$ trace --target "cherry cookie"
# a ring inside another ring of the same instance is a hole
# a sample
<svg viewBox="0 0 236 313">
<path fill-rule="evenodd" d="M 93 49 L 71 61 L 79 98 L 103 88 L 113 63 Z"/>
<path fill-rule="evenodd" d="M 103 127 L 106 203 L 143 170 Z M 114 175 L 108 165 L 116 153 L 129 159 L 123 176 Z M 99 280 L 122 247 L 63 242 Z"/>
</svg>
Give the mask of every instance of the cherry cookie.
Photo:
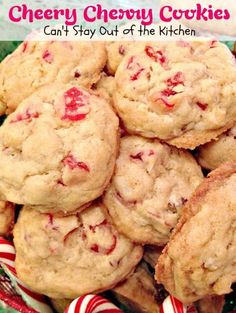
<svg viewBox="0 0 236 313">
<path fill-rule="evenodd" d="M 156 278 L 158 282 L 163 284 L 168 291 L 177 298 L 184 303 L 190 303 L 208 296 L 215 295 L 223 295 L 231 292 L 231 286 L 236 280 L 236 238 L 235 234 L 236 226 L 236 196 L 235 192 L 236 186 L 236 162 L 231 163 L 226 163 L 209 174 L 208 178 L 204 179 L 187 203 L 183 210 L 183 213 L 172 235 L 170 240 L 164 249 L 156 267 Z"/>
<path fill-rule="evenodd" d="M 152 140 L 135 136 L 129 136 L 121 138 L 120 154 L 116 163 L 116 169 L 112 181 L 105 194 L 104 198 L 104 202 L 118 230 L 133 240 L 143 244 L 150 244 L 163 245 L 168 241 L 170 233 L 177 222 L 184 204 L 201 181 L 203 177 L 200 167 L 189 152 L 179 150 L 173 147 L 161 143 L 157 140 Z"/>
<path fill-rule="evenodd" d="M 15 203 L 39 206 L 42 211 L 62 211 L 66 213 L 76 210 L 101 195 L 108 183 L 113 172 L 117 152 L 118 138 L 118 119 L 106 101 L 87 90 L 77 86 L 55 83 L 43 87 L 22 102 L 15 112 L 10 114 L 1 128 L 0 133 L 0 189 L 7 200 Z"/>
<path fill-rule="evenodd" d="M 20 214 L 18 221 L 14 229 L 14 242 L 16 249 L 16 270 L 19 278 L 34 290 L 53 298 L 64 298 L 73 299 L 81 295 L 100 291 L 111 288 L 124 279 L 127 275 L 131 273 L 142 257 L 142 248 L 136 245 L 118 233 L 106 215 L 104 207 L 98 204 L 94 204 L 79 214 L 63 217 L 56 217 L 51 214 L 40 213 L 29 207 L 24 207 Z"/>
<path fill-rule="evenodd" d="M 15 209 L 15 205 L 12 203 L 5 201 L 1 201 L 0 199 L 0 236 L 8 236 L 12 231 L 14 225 Z"/>
<path fill-rule="evenodd" d="M 143 44 L 141 42 L 123 41 L 110 41 L 106 43 L 107 57 L 107 68 L 109 73 L 113 75 L 115 74 L 117 69 L 119 65 L 122 61 L 124 57 L 128 55 L 131 51 L 137 51 L 141 50 L 142 51 Z"/>
<path fill-rule="evenodd" d="M 115 80 L 113 76 L 108 76 L 104 73 L 103 72 L 100 79 L 97 83 L 95 87 L 95 89 L 98 94 L 99 95 L 104 98 L 110 103 L 112 104 L 113 100 L 112 100 L 115 89 Z"/>
<path fill-rule="evenodd" d="M 74 82 L 88 88 L 98 81 L 101 72 L 106 62 L 106 53 L 105 44 L 101 42 L 84 41 L 78 42 L 64 42 L 60 41 L 42 42 L 31 42 L 23 42 L 18 48 L 1 63 L 0 68 L 0 114 L 9 113 L 15 110 L 19 103 L 24 99 L 29 96 L 37 89 L 43 85 L 54 82 L 61 82 L 65 83 Z"/>
<path fill-rule="evenodd" d="M 160 313 L 160 307 L 157 302 L 157 300 L 160 296 L 157 289 L 155 287 L 155 281 L 153 277 L 148 270 L 146 265 L 143 261 L 136 269 L 134 273 L 128 277 L 125 281 L 119 284 L 111 290 L 117 300 L 121 303 L 127 308 L 128 308 L 130 312 L 149 313 Z"/>
<path fill-rule="evenodd" d="M 208 169 L 212 170 L 215 169 L 225 162 L 231 162 L 236 161 L 236 125 L 220 136 L 217 139 L 199 147 L 198 152 L 198 160 L 201 166 Z"/>
<path fill-rule="evenodd" d="M 114 100 L 115 107 L 129 132 L 139 134 L 145 137 L 156 137 L 180 148 L 188 148 L 192 149 L 213 139 L 231 127 L 236 119 L 236 64 L 233 55 L 225 45 L 215 41 L 207 42 L 164 42 L 145 44 L 144 42 L 142 52 L 132 53 L 125 57 L 119 66 L 115 76 L 116 84 L 116 90 Z M 224 70 L 219 65 L 224 63 Z"/>
</svg>

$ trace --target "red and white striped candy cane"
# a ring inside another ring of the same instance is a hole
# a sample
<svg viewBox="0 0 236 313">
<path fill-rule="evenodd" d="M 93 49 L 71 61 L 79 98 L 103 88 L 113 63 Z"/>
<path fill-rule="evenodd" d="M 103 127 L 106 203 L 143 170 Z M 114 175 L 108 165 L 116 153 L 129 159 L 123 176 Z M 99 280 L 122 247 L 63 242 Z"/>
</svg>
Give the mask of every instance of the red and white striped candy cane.
<svg viewBox="0 0 236 313">
<path fill-rule="evenodd" d="M 64 313 L 124 313 L 119 309 L 113 304 L 104 298 L 100 296 L 96 295 L 87 295 L 79 297 L 72 302 L 65 311 Z"/>
<path fill-rule="evenodd" d="M 31 307 L 40 313 L 52 313 L 52 309 L 50 307 L 46 302 L 43 296 L 35 293 L 29 289 L 26 285 L 17 278 L 17 276 L 14 263 L 15 263 L 15 249 L 12 243 L 8 241 L 2 237 L 0 237 L 0 263 L 3 269 L 9 277 L 12 283 L 12 284 L 16 291 L 23 299 L 27 304 L 27 305 Z"/>
<path fill-rule="evenodd" d="M 178 300 L 172 296 L 170 294 L 164 301 L 161 306 L 160 313 L 187 313 L 187 308 Z"/>
<path fill-rule="evenodd" d="M 162 304 L 160 309 L 160 313 L 197 313 L 196 309 L 195 309 L 194 305 L 186 306 L 183 304 L 177 299 L 170 295 L 170 296 L 167 297 Z"/>
</svg>

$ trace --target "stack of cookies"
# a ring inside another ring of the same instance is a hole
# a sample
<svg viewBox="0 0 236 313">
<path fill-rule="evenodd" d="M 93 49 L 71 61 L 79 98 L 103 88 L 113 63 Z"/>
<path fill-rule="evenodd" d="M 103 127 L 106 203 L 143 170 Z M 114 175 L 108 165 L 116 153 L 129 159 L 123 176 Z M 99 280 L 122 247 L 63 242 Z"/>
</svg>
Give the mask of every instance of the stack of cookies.
<svg viewBox="0 0 236 313">
<path fill-rule="evenodd" d="M 158 284 L 163 284 L 166 290 L 185 303 L 197 302 L 198 311 L 204 313 L 222 312 L 223 294 L 230 292 L 230 286 L 236 279 L 236 199 L 234 191 L 236 187 L 236 69 L 235 57 L 224 44 L 215 41 L 195 42 L 90 42 L 24 42 L 0 64 L 0 113 L 8 115 L 0 130 L 0 196 L 3 208 L 0 212 L 0 230 L 4 236 L 12 229 L 16 251 L 16 268 L 19 278 L 33 290 L 50 297 L 55 309 L 62 313 L 67 302 L 81 295 L 111 290 L 114 296 L 134 312 L 159 312 L 159 304 L 163 300 L 160 293 L 165 294 Z M 20 214 L 14 226 L 14 204 L 21 205 Z M 204 178 L 201 166 L 208 170 L 214 170 L 208 177 Z"/>
</svg>

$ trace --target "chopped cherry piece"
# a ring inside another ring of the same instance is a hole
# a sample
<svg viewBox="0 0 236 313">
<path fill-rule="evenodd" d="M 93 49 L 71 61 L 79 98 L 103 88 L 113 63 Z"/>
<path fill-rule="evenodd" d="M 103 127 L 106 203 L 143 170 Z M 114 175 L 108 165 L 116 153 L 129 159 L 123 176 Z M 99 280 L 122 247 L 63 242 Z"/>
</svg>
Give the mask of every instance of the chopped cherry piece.
<svg viewBox="0 0 236 313">
<path fill-rule="evenodd" d="M 57 226 L 55 226 L 54 222 L 54 218 L 53 214 L 49 213 L 42 213 L 40 214 L 44 215 L 48 217 L 48 222 L 46 226 L 46 228 L 50 228 L 50 230 L 54 230 L 58 231 L 59 227 Z"/>
<path fill-rule="evenodd" d="M 141 74 L 144 70 L 138 62 L 134 62 L 135 58 L 134 56 L 131 56 L 128 61 L 127 68 L 127 69 L 131 70 L 135 70 L 135 73 L 134 74 L 130 76 L 130 80 L 133 81 L 137 80 Z"/>
<path fill-rule="evenodd" d="M 201 110 L 205 111 L 207 109 L 208 105 L 209 104 L 198 102 L 195 103 L 201 108 Z"/>
<path fill-rule="evenodd" d="M 97 253 L 99 252 L 99 248 L 97 244 L 93 244 L 90 248 L 91 250 Z"/>
<path fill-rule="evenodd" d="M 23 51 L 23 53 L 27 51 L 26 50 L 28 46 L 28 42 L 24 42 L 23 45 L 22 53 Z"/>
<path fill-rule="evenodd" d="M 90 110 L 88 108 L 88 112 L 82 113 L 78 112 L 78 110 L 88 104 L 88 97 L 81 91 L 77 88 L 73 87 L 64 93 L 65 105 L 65 113 L 62 119 L 68 119 L 72 121 L 78 121 L 83 119 L 86 118 L 86 117 Z"/>
<path fill-rule="evenodd" d="M 81 106 L 85 105 L 85 104 L 82 98 L 83 94 L 83 92 L 77 88 L 75 87 L 70 88 L 72 89 L 67 90 L 64 94 L 65 102 L 66 100 L 66 105 L 72 109 L 76 110 L 77 108 L 77 106 Z"/>
<path fill-rule="evenodd" d="M 166 82 L 168 87 L 172 87 L 172 88 L 177 86 L 178 85 L 184 85 L 184 78 L 183 73 L 179 71 L 180 72 L 178 72 L 172 77 L 168 79 L 167 80 Z"/>
<path fill-rule="evenodd" d="M 105 219 L 100 223 L 99 224 L 92 226 L 94 225 L 90 225 L 89 228 L 94 234 L 96 230 L 96 228 L 109 224 L 108 223 L 106 219 Z"/>
<path fill-rule="evenodd" d="M 148 155 L 149 156 L 151 156 L 155 154 L 155 152 L 151 149 L 150 148 Z"/>
<path fill-rule="evenodd" d="M 144 72 L 144 68 L 141 68 L 129 78 L 133 81 L 137 80 L 142 72 L 143 70 Z"/>
<path fill-rule="evenodd" d="M 187 199 L 183 197 L 181 197 L 181 204 L 184 205 L 187 201 Z"/>
<path fill-rule="evenodd" d="M 157 50 L 155 51 L 153 47 L 149 46 L 146 46 L 145 49 L 146 54 L 156 62 L 160 62 L 160 63 L 162 66 L 165 62 L 166 64 L 166 58 L 161 50 Z"/>
<path fill-rule="evenodd" d="M 143 161 L 144 152 L 140 152 L 135 155 L 131 155 L 129 156 L 133 159 L 137 159 Z M 144 153 L 148 156 L 150 156 L 154 155 L 154 151 L 151 149 L 146 152 Z"/>
<path fill-rule="evenodd" d="M 116 245 L 117 239 L 115 235 L 112 235 L 112 243 L 109 248 L 101 247 L 103 246 L 97 244 L 93 244 L 90 248 L 90 250 L 96 253 L 99 253 L 107 255 L 109 254 L 115 249 Z M 90 225 L 89 228 L 89 229 L 92 233 L 96 233 L 96 230 L 97 228 L 106 227 L 111 233 L 112 231 L 111 225 L 109 225 L 107 220 L 105 218 L 103 221 L 98 224 L 94 225 Z"/>
<path fill-rule="evenodd" d="M 210 43 L 210 48 L 215 48 L 216 46 L 217 40 L 212 40 Z"/>
<path fill-rule="evenodd" d="M 124 200 L 120 193 L 120 192 L 119 193 L 117 190 L 116 195 L 119 200 Z"/>
<path fill-rule="evenodd" d="M 64 243 L 68 240 L 68 239 L 75 231 L 79 229 L 79 227 L 77 227 L 73 229 L 64 236 L 64 241 L 63 239 Z"/>
<path fill-rule="evenodd" d="M 87 172 L 90 172 L 90 170 L 88 166 L 83 162 L 77 161 L 73 155 L 71 154 L 69 154 L 63 161 L 64 164 L 68 166 L 71 170 L 74 170 L 75 168 L 79 168 Z"/>
<path fill-rule="evenodd" d="M 42 57 L 45 61 L 46 62 L 50 64 L 53 62 L 53 57 L 51 53 L 47 50 L 43 53 Z"/>
<path fill-rule="evenodd" d="M 156 100 L 158 100 L 162 101 L 165 105 L 167 108 L 171 109 L 176 105 L 169 103 L 166 97 L 167 96 L 161 96 L 161 97 Z"/>
<path fill-rule="evenodd" d="M 120 192 L 116 191 L 116 196 L 119 201 L 127 205 L 136 205 L 137 203 L 137 201 L 136 200 L 130 201 L 125 200 L 121 195 Z"/>
<path fill-rule="evenodd" d="M 132 68 L 134 61 L 135 57 L 133 56 L 131 56 L 128 61 L 127 67 L 125 68 L 129 69 L 133 69 Z"/>
<path fill-rule="evenodd" d="M 27 109 L 26 112 L 25 112 L 21 114 L 17 114 L 15 118 L 16 119 L 11 120 L 10 123 L 14 123 L 22 121 L 26 121 L 30 122 L 33 120 L 31 119 L 37 118 L 39 117 L 39 113 L 37 112 L 31 113 L 30 114 L 29 109 Z"/>
<path fill-rule="evenodd" d="M 48 213 L 47 215 L 48 215 L 49 224 L 53 225 L 53 222 L 54 218 L 52 214 Z"/>
<path fill-rule="evenodd" d="M 133 159 L 137 159 L 143 161 L 142 156 L 143 158 L 144 153 L 142 152 L 140 152 L 134 155 L 130 155 L 131 158 Z"/>
<path fill-rule="evenodd" d="M 111 248 L 106 249 L 106 253 L 105 254 L 107 255 L 111 254 L 114 250 L 116 246 L 117 243 L 117 239 L 115 235 L 113 235 L 113 241 L 111 246 L 109 247 Z"/>
<path fill-rule="evenodd" d="M 123 45 L 120 45 L 119 50 L 119 54 L 124 55 L 125 53 L 125 49 Z"/>
<path fill-rule="evenodd" d="M 78 78 L 82 75 L 79 73 L 80 72 L 76 70 L 74 74 L 75 79 L 76 78 Z"/>
<path fill-rule="evenodd" d="M 179 93 L 171 89 L 168 88 L 164 90 L 161 92 L 162 95 L 166 97 L 173 96 Z"/>
<path fill-rule="evenodd" d="M 85 119 L 87 115 L 89 112 L 86 113 L 73 115 L 70 115 L 66 113 L 63 117 L 62 119 L 68 119 L 72 121 L 77 121 Z"/>
<path fill-rule="evenodd" d="M 97 244 L 93 244 L 90 248 L 90 250 L 96 253 L 100 253 L 106 255 L 108 255 L 112 253 L 116 247 L 117 241 L 117 239 L 115 235 L 113 235 L 112 238 L 112 243 L 110 247 L 106 248 L 102 247 Z"/>
<path fill-rule="evenodd" d="M 58 179 L 60 180 L 57 180 L 57 184 L 64 186 L 65 186 L 65 185 L 62 179 Z"/>
<path fill-rule="evenodd" d="M 167 88 L 161 92 L 160 98 L 157 99 L 160 100 L 164 103 L 166 107 L 171 108 L 175 107 L 174 106 L 174 104 L 169 103 L 168 99 L 167 98 L 175 95 L 181 93 L 174 90 L 172 89 L 175 87 L 181 84 L 182 85 L 184 85 L 183 78 L 184 80 L 183 73 L 181 72 L 177 72 L 174 76 L 169 78 L 166 80 Z"/>
</svg>

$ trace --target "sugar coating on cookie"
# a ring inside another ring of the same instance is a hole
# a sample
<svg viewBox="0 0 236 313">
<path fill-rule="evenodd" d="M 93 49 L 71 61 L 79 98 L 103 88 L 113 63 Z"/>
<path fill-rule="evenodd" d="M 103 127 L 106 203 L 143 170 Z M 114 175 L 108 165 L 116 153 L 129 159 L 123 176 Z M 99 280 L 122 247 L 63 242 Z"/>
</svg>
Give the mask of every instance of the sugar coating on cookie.
<svg viewBox="0 0 236 313">
<path fill-rule="evenodd" d="M 167 242 L 171 231 L 176 224 L 182 208 L 184 204 L 201 181 L 203 177 L 200 168 L 190 153 L 169 146 L 158 141 L 135 136 L 129 136 L 121 139 L 120 153 L 116 165 L 116 169 L 112 181 L 105 194 L 104 198 L 104 202 L 118 230 L 133 240 L 140 243 L 162 245 Z"/>
<path fill-rule="evenodd" d="M 142 248 L 136 245 L 123 236 L 119 234 L 111 223 L 106 215 L 104 207 L 98 204 L 94 204 L 89 208 L 79 214 L 65 217 L 56 217 L 51 214 L 46 214 L 40 213 L 31 208 L 25 208 L 21 211 L 20 216 L 14 229 L 14 242 L 16 249 L 16 270 L 19 278 L 34 290 L 54 298 L 68 298 L 72 299 L 84 294 L 96 292 L 111 288 L 130 274 L 142 257 Z"/>
<path fill-rule="evenodd" d="M 15 208 L 14 204 L 6 201 L 1 201 L 0 199 L 0 234 L 1 236 L 5 236 L 9 235 L 13 228 L 14 224 Z"/>
<path fill-rule="evenodd" d="M 219 137 L 217 140 L 211 142 L 199 147 L 198 152 L 198 160 L 201 166 L 205 168 L 213 170 L 220 166 L 222 164 L 226 162 L 231 162 L 236 161 L 236 126 L 233 127 Z"/>
<path fill-rule="evenodd" d="M 194 148 L 215 138 L 226 130 L 231 127 L 236 118 L 236 65 L 234 57 L 225 45 L 215 41 L 207 42 L 164 42 L 143 44 L 142 53 L 132 53 L 125 57 L 119 66 L 115 76 L 116 88 L 114 103 L 116 109 L 129 131 L 147 137 L 157 137 L 181 148 Z M 220 65 L 224 63 L 224 68 Z"/>
<path fill-rule="evenodd" d="M 236 186 L 236 162 L 233 163 L 227 163 L 210 173 L 209 177 L 204 180 L 187 203 L 183 211 L 184 212 L 175 229 L 174 233 L 159 259 L 156 268 L 156 277 L 157 281 L 163 284 L 168 291 L 184 303 L 190 303 L 206 296 L 215 295 L 223 295 L 231 292 L 231 284 L 236 281 L 235 266 L 236 244 L 235 227 L 236 229 L 236 196 L 235 192 Z"/>
<path fill-rule="evenodd" d="M 1 128 L 0 133 L 0 189 L 7 200 L 15 203 L 39 206 L 45 211 L 61 211 L 65 213 L 76 210 L 102 194 L 110 179 L 114 168 L 118 143 L 118 119 L 108 103 L 103 99 L 95 95 L 91 92 L 78 86 L 57 83 L 45 86 L 23 101 L 14 113 L 10 114 Z"/>
<path fill-rule="evenodd" d="M 98 81 L 101 72 L 106 62 L 106 55 L 105 44 L 101 42 L 75 42 L 51 41 L 49 42 L 24 42 L 10 55 L 0 64 L 0 112 L 2 115 L 5 111 L 8 113 L 14 111 L 21 101 L 33 93 L 37 89 L 43 85 L 54 82 L 63 82 L 65 83 L 74 82 L 88 88 Z"/>
</svg>

